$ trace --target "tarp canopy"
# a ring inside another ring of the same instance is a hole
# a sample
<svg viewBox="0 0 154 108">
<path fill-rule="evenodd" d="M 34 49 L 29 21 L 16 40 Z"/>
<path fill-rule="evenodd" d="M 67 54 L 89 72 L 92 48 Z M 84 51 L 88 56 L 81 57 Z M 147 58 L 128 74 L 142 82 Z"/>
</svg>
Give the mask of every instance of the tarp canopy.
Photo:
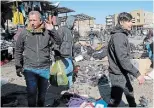
<svg viewBox="0 0 154 108">
<path fill-rule="evenodd" d="M 58 7 L 57 10 L 59 14 L 64 13 L 75 12 L 75 11 L 66 7 Z"/>
<path fill-rule="evenodd" d="M 47 11 L 50 12 L 51 12 L 51 13 L 55 11 L 59 13 L 58 14 L 68 13 L 72 12 L 76 12 L 75 11 L 66 7 L 59 7 L 55 9 L 51 9 Z"/>
<path fill-rule="evenodd" d="M 82 14 L 73 15 L 77 18 L 76 19 L 83 21 L 81 20 L 95 20 L 95 18 L 82 13 Z"/>
<path fill-rule="evenodd" d="M 86 20 L 95 20 L 95 18 L 82 13 L 83 14 L 71 15 L 74 16 L 76 19 L 77 20 L 81 21 Z M 59 17 L 59 18 L 61 22 L 65 22 L 67 17 L 68 16 L 62 16 L 64 17 Z"/>
</svg>

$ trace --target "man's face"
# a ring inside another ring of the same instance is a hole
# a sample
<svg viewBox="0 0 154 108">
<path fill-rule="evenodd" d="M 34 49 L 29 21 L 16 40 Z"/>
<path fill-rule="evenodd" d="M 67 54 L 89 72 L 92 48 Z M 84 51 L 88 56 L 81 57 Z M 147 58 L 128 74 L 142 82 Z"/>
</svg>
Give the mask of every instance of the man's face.
<svg viewBox="0 0 154 108">
<path fill-rule="evenodd" d="M 125 21 L 121 22 L 121 24 L 123 27 L 125 29 L 130 31 L 132 27 L 132 20 L 130 21 Z"/>
<path fill-rule="evenodd" d="M 40 15 L 34 14 L 32 15 L 30 15 L 29 18 L 29 23 L 31 26 L 31 28 L 32 26 L 34 30 L 35 29 L 39 28 L 42 22 L 39 16 Z"/>
</svg>

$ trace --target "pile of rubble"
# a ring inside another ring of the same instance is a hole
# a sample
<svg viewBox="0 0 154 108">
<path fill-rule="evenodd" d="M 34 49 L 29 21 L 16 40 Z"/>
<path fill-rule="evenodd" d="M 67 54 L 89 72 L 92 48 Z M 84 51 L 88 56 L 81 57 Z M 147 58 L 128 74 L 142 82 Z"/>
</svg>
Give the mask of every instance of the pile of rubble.
<svg viewBox="0 0 154 108">
<path fill-rule="evenodd" d="M 1 48 L 1 52 L 3 50 L 7 50 L 9 46 L 10 47 L 14 47 L 14 45 L 12 41 L 0 40 Z"/>
<path fill-rule="evenodd" d="M 103 76 L 105 79 L 105 75 L 107 79 L 108 77 L 108 67 L 101 64 L 87 64 L 89 65 L 84 66 L 86 65 L 80 65 L 80 68 L 78 74 L 77 72 L 77 76 L 76 79 L 75 84 L 81 85 L 80 84 L 84 83 L 88 84 L 92 86 L 97 86 L 99 81 L 99 78 L 100 80 Z"/>
<path fill-rule="evenodd" d="M 76 60 L 76 56 L 78 58 L 79 56 L 79 59 L 81 55 L 82 57 L 81 61 L 82 60 L 89 60 L 93 58 L 95 60 L 101 60 L 105 57 L 107 56 L 107 47 L 102 47 L 101 49 L 97 50 L 95 50 L 90 46 L 76 45 L 74 49 L 74 54 L 76 62 L 77 62 L 81 60 Z"/>
</svg>

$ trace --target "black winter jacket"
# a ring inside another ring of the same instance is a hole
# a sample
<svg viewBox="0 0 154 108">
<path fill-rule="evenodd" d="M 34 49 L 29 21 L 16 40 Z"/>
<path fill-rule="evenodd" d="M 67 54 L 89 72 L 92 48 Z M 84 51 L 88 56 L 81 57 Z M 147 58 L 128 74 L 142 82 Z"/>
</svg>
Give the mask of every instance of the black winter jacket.
<svg viewBox="0 0 154 108">
<path fill-rule="evenodd" d="M 137 78 L 140 74 L 138 70 L 139 69 L 137 69 L 131 64 L 130 59 L 131 59 L 130 56 L 130 46 L 128 41 L 128 37 L 127 36 L 129 35 L 128 31 L 127 31 L 123 29 L 119 26 L 116 26 L 115 29 L 112 30 L 111 34 L 111 38 L 108 45 L 108 55 L 109 67 L 109 71 L 111 74 L 118 75 L 127 75 L 128 73 L 132 75 Z"/>
<path fill-rule="evenodd" d="M 50 67 L 50 49 L 53 44 L 54 43 L 61 44 L 61 37 L 60 39 L 56 30 L 50 30 L 52 31 L 46 30 L 45 29 L 43 33 L 32 33 L 25 29 L 24 29 L 19 36 L 16 43 L 15 52 L 15 61 L 16 69 L 21 68 L 41 68 L 45 69 Z"/>
<path fill-rule="evenodd" d="M 76 18 L 72 16 L 68 16 L 67 20 L 66 21 L 66 25 L 59 27 L 59 29 L 57 31 L 62 40 L 62 42 L 60 46 L 59 47 L 59 51 L 61 55 L 59 56 L 66 57 L 72 57 L 73 55 L 73 36 L 72 31 L 75 19 Z"/>
</svg>

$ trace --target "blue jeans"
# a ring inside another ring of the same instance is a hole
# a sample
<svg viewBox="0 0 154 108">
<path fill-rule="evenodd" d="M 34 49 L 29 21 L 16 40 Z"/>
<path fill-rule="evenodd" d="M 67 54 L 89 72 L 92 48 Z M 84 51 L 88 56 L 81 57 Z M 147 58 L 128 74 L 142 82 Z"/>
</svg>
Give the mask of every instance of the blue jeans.
<svg viewBox="0 0 154 108">
<path fill-rule="evenodd" d="M 150 44 L 148 42 L 146 45 L 147 51 L 150 59 L 151 61 L 153 57 L 152 50 L 150 47 Z"/>
<path fill-rule="evenodd" d="M 26 82 L 27 87 L 26 90 L 27 88 L 28 98 L 28 106 L 30 107 L 34 107 L 38 106 L 39 107 L 43 107 L 45 102 L 45 97 L 47 90 L 48 83 L 48 79 L 46 79 L 40 76 L 39 75 L 32 72 L 28 70 L 25 70 L 23 74 L 24 74 Z M 37 91 L 38 93 L 38 99 L 35 98 L 37 97 Z M 36 99 L 37 100 L 37 106 L 36 103 Z"/>
</svg>

